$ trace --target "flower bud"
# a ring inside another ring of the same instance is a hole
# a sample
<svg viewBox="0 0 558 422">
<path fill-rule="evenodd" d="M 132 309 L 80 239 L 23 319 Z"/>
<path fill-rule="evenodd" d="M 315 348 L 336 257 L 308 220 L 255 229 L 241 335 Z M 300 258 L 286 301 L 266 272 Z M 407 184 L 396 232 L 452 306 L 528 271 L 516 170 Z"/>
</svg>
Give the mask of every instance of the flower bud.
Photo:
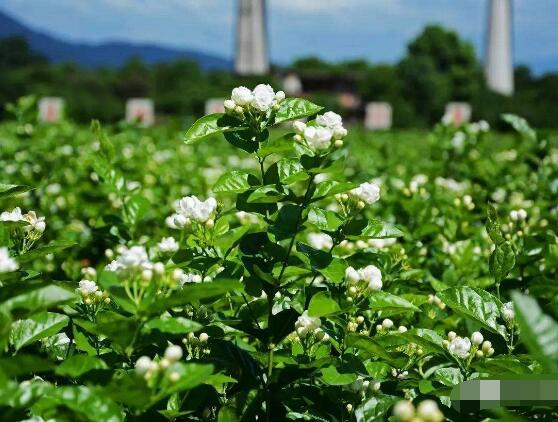
<svg viewBox="0 0 558 422">
<path fill-rule="evenodd" d="M 182 349 L 180 346 L 174 345 L 169 345 L 165 351 L 164 356 L 169 362 L 175 362 L 181 359 L 183 355 Z"/>
<path fill-rule="evenodd" d="M 407 327 L 403 326 L 399 326 L 398 331 L 398 332 L 403 333 L 405 333 L 407 331 Z"/>
<path fill-rule="evenodd" d="M 298 135 L 302 134 L 307 127 L 307 126 L 304 122 L 298 121 L 294 121 L 293 124 L 293 128 Z"/>
<path fill-rule="evenodd" d="M 486 355 L 489 357 L 491 357 L 495 352 L 496 351 L 492 348 L 491 348 L 487 351 Z"/>
<path fill-rule="evenodd" d="M 363 316 L 358 316 L 356 319 L 357 323 L 360 324 L 364 323 L 364 319 L 365 320 Z"/>
<path fill-rule="evenodd" d="M 343 147 L 344 143 L 343 140 L 339 139 L 337 139 L 336 141 L 335 139 L 334 145 L 336 148 L 340 148 Z"/>
<path fill-rule="evenodd" d="M 151 271 L 152 270 L 147 269 L 143 270 L 141 275 L 142 279 L 142 280 L 147 282 L 151 281 L 151 280 L 153 276 L 153 272 Z"/>
<path fill-rule="evenodd" d="M 213 219 L 208 219 L 205 224 L 207 224 L 205 225 L 209 228 L 215 227 L 214 226 L 215 223 Z"/>
<path fill-rule="evenodd" d="M 201 343 L 204 343 L 208 341 L 209 337 L 207 333 L 203 332 L 199 335 L 199 339 Z"/>
<path fill-rule="evenodd" d="M 350 197 L 346 194 L 342 194 L 341 193 L 340 198 L 342 202 L 347 202 L 349 198 Z"/>
<path fill-rule="evenodd" d="M 135 367 L 135 373 L 141 376 L 145 375 L 152 367 L 152 360 L 147 356 L 141 356 L 136 362 Z"/>
<path fill-rule="evenodd" d="M 376 392 L 380 390 L 381 386 L 381 383 L 377 381 L 372 384 L 372 390 Z"/>
<path fill-rule="evenodd" d="M 386 329 L 391 329 L 393 326 L 394 325 L 392 320 L 388 319 L 384 319 L 382 323 L 382 326 Z"/>
<path fill-rule="evenodd" d="M 104 303 L 106 304 L 110 304 L 111 300 L 111 299 L 107 297 L 107 298 L 104 299 Z"/>
<path fill-rule="evenodd" d="M 456 338 L 457 336 L 457 335 L 454 331 L 450 331 L 448 334 L 448 338 L 450 341 Z"/>
<path fill-rule="evenodd" d="M 410 421 L 414 417 L 415 411 L 413 404 L 407 400 L 401 400 L 394 405 L 393 411 L 393 415 L 397 421 Z"/>
<path fill-rule="evenodd" d="M 358 209 L 364 209 L 366 205 L 363 201 L 358 201 L 357 206 Z"/>
<path fill-rule="evenodd" d="M 492 347 L 492 345 L 490 341 L 484 341 L 482 345 L 482 351 L 485 353 L 487 353 L 489 349 L 493 348 Z"/>
<path fill-rule="evenodd" d="M 227 100 L 225 100 L 223 104 L 225 109 L 227 110 L 231 110 L 235 109 L 236 105 L 236 104 L 233 100 L 229 99 Z"/>
<path fill-rule="evenodd" d="M 471 336 L 471 341 L 474 345 L 478 346 L 482 344 L 484 339 L 481 333 L 477 331 L 478 332 L 474 332 Z"/>
<path fill-rule="evenodd" d="M 170 382 L 173 383 L 174 383 L 178 382 L 180 378 L 180 374 L 177 372 L 171 372 L 168 377 Z"/>
<path fill-rule="evenodd" d="M 352 403 L 351 405 L 350 403 L 346 405 L 346 409 L 348 412 L 352 412 L 353 408 Z"/>
<path fill-rule="evenodd" d="M 383 326 L 381 324 L 377 324 L 379 325 L 376 325 L 376 331 L 379 332 L 383 331 Z"/>
<path fill-rule="evenodd" d="M 285 92 L 283 91 L 278 91 L 275 95 L 275 100 L 278 102 L 282 102 L 286 97 Z"/>
<path fill-rule="evenodd" d="M 153 264 L 153 270 L 155 274 L 160 275 L 164 274 L 165 268 L 164 264 L 160 262 L 157 262 Z"/>
<path fill-rule="evenodd" d="M 484 354 L 482 350 L 477 350 L 476 355 L 477 358 L 481 358 L 484 357 Z"/>
<path fill-rule="evenodd" d="M 439 409 L 437 404 L 434 400 L 425 400 L 420 403 L 417 408 L 417 414 L 422 421 L 427 422 L 441 422 L 444 418 L 443 414 Z"/>
<path fill-rule="evenodd" d="M 114 256 L 114 252 L 110 249 L 106 249 L 105 251 L 105 255 L 108 259 L 112 259 Z"/>
<path fill-rule="evenodd" d="M 236 106 L 234 109 L 235 112 L 239 114 L 243 114 L 244 110 L 241 106 Z"/>
<path fill-rule="evenodd" d="M 42 221 L 38 221 L 34 226 L 35 230 L 39 233 L 43 233 L 45 231 L 46 227 L 46 223 Z"/>
</svg>

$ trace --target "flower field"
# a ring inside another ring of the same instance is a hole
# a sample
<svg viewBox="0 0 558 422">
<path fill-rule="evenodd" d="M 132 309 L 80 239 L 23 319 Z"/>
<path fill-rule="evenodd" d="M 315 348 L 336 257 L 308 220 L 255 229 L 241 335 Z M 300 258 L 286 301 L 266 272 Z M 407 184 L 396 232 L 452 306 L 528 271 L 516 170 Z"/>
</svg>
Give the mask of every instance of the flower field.
<svg viewBox="0 0 558 422">
<path fill-rule="evenodd" d="M 483 409 L 451 407 L 452 387 L 470 379 L 535 377 L 558 372 L 557 278 L 558 260 L 558 133 L 533 130 L 520 116 L 503 115 L 510 132 L 493 132 L 484 121 L 457 128 L 440 122 L 432 131 L 370 132 L 343 124 L 342 117 L 304 99 L 288 98 L 264 84 L 252 89 L 236 88 L 225 103 L 226 113 L 203 117 L 188 128 L 171 124 L 145 128 L 130 124 L 82 127 L 65 120 L 51 125 L 37 123 L 29 97 L 10 107 L 14 119 L 0 123 L 0 420 L 5 421 L 321 421 L 370 421 L 557 420 L 558 412 L 546 406 Z"/>
</svg>

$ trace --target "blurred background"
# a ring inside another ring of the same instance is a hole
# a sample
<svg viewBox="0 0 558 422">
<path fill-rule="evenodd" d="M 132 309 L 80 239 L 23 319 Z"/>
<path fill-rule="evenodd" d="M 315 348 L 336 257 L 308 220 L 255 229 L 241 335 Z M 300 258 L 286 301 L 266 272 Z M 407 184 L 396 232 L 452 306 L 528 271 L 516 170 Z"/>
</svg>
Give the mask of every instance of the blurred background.
<svg viewBox="0 0 558 422">
<path fill-rule="evenodd" d="M 105 122 L 116 122 L 124 119 L 126 102 L 131 98 L 152 99 L 157 123 L 175 120 L 186 123 L 218 106 L 234 86 L 265 82 L 292 95 L 304 96 L 340 113 L 355 122 L 364 122 L 369 102 L 389 103 L 392 111 L 392 125 L 397 128 L 428 127 L 440 120 L 450 102 L 468 103 L 471 107 L 473 119 L 484 119 L 497 126 L 500 113 L 509 112 L 525 116 L 534 126 L 552 128 L 558 126 L 558 0 L 122 0 L 0 0 L 0 104 L 4 105 L 24 95 L 34 94 L 38 97 L 63 98 L 66 117 L 87 124 L 93 117 Z M 9 117 L 2 106 L 0 119 Z"/>
</svg>

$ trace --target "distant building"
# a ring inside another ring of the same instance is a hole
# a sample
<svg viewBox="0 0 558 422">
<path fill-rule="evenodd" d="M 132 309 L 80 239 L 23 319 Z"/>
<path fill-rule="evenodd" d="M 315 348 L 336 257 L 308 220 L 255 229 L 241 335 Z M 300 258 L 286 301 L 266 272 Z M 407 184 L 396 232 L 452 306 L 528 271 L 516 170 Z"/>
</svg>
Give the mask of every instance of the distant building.
<svg viewBox="0 0 558 422">
<path fill-rule="evenodd" d="M 154 105 L 152 100 L 147 98 L 132 98 L 127 101 L 126 106 L 126 120 L 130 122 L 139 122 L 140 126 L 148 127 L 153 125 L 155 121 L 155 116 Z"/>
<path fill-rule="evenodd" d="M 63 115 L 65 101 L 63 99 L 58 97 L 44 97 L 39 100 L 38 107 L 38 121 L 46 123 L 54 123 L 62 119 Z"/>
<path fill-rule="evenodd" d="M 268 73 L 269 67 L 267 44 L 266 9 L 265 0 L 238 0 L 238 8 L 236 42 L 235 71 L 241 75 L 262 75 Z"/>
</svg>

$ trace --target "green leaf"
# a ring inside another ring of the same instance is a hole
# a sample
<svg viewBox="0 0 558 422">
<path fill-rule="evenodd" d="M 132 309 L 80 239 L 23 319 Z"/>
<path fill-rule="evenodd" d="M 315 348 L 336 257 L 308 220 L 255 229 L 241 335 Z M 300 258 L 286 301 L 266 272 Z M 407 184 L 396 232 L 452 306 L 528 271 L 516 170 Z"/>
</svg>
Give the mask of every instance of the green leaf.
<svg viewBox="0 0 558 422">
<path fill-rule="evenodd" d="M 310 262 L 312 269 L 321 269 L 325 268 L 330 264 L 332 260 L 332 256 L 328 253 L 320 250 L 315 249 L 308 245 L 301 242 L 296 242 L 297 250 L 307 256 Z"/>
<path fill-rule="evenodd" d="M 384 417 L 393 405 L 402 398 L 399 397 L 383 395 L 381 396 L 375 396 L 369 399 L 359 406 L 355 411 L 356 422 L 366 422 L 384 420 Z"/>
<path fill-rule="evenodd" d="M 65 376 L 73 378 L 76 378 L 94 369 L 107 369 L 108 367 L 104 361 L 94 356 L 80 355 L 74 355 L 64 361 L 56 368 L 55 373 L 60 376 Z"/>
<path fill-rule="evenodd" d="M 382 345 L 381 345 L 374 339 L 366 335 L 356 334 L 349 334 L 346 338 L 346 347 L 354 347 L 366 352 L 371 357 L 379 358 L 383 359 L 388 363 L 392 361 L 392 358 Z"/>
<path fill-rule="evenodd" d="M 299 160 L 292 159 L 288 158 L 283 158 L 277 162 L 278 171 L 279 179 L 283 184 L 289 184 L 301 181 L 307 180 L 309 177 Z"/>
<path fill-rule="evenodd" d="M 18 354 L 14 356 L 0 358 L 0 372 L 11 378 L 18 377 L 24 375 L 49 372 L 55 367 L 54 363 L 39 356 L 28 354 Z"/>
<path fill-rule="evenodd" d="M 166 318 L 159 318 L 153 319 L 148 322 L 144 325 L 144 329 L 147 331 L 157 330 L 163 333 L 176 334 L 184 334 L 197 331 L 202 328 L 202 325 L 194 321 L 181 317 L 170 317 Z"/>
<path fill-rule="evenodd" d="M 502 336 L 507 340 L 507 333 L 505 327 L 497 322 L 501 312 L 502 304 L 495 296 L 484 290 L 463 286 L 464 287 L 452 288 L 437 293 L 438 297 L 454 311 L 479 323 L 487 329 Z"/>
<path fill-rule="evenodd" d="M 546 373 L 558 373 L 558 324 L 550 317 L 542 312 L 540 307 L 535 299 L 529 296 L 516 292 L 512 292 L 512 297 L 517 321 L 520 328 L 520 338 L 525 344 L 527 348 L 541 364 Z"/>
<path fill-rule="evenodd" d="M 327 267 L 319 270 L 320 273 L 329 281 L 333 283 L 337 284 L 342 282 L 344 278 L 346 269 L 348 265 L 344 260 L 335 258 L 331 262 Z"/>
<path fill-rule="evenodd" d="M 10 314 L 7 309 L 0 305 L 0 350 L 4 350 L 9 342 L 11 327 L 12 319 Z"/>
<path fill-rule="evenodd" d="M 497 283 L 503 280 L 513 268 L 515 264 L 515 255 L 512 247 L 509 241 L 496 245 L 496 246 L 490 257 L 489 264 L 489 268 L 492 275 Z"/>
<path fill-rule="evenodd" d="M 335 366 L 329 366 L 321 369 L 322 374 L 321 378 L 323 382 L 329 385 L 345 385 L 353 383 L 358 377 L 356 373 L 339 373 Z"/>
<path fill-rule="evenodd" d="M 168 395 L 177 392 L 188 390 L 204 383 L 213 372 L 213 365 L 192 363 L 185 364 L 185 363 L 180 362 L 173 365 L 169 370 L 176 372 L 180 375 L 179 381 L 175 383 L 169 383 L 168 387 L 164 389 Z"/>
<path fill-rule="evenodd" d="M 37 312 L 41 310 L 45 310 L 54 306 L 74 300 L 78 297 L 76 294 L 64 288 L 54 285 L 49 285 L 19 294 L 2 303 L 2 307 L 7 310 L 13 311 L 14 310 L 25 309 L 29 311 Z"/>
<path fill-rule="evenodd" d="M 496 210 L 493 205 L 489 204 L 487 208 L 487 222 L 485 227 L 487 232 L 494 243 L 497 245 L 501 244 L 505 242 L 501 229 Z"/>
<path fill-rule="evenodd" d="M 284 194 L 278 191 L 274 185 L 265 185 L 254 190 L 249 196 L 247 200 L 248 203 L 272 203 L 274 204 L 281 200 L 284 196 Z"/>
<path fill-rule="evenodd" d="M 224 406 L 219 411 L 217 422 L 238 422 L 239 420 L 236 415 L 235 411 L 232 407 Z"/>
<path fill-rule="evenodd" d="M 384 291 L 379 291 L 373 293 L 370 297 L 370 309 L 374 311 L 404 311 L 402 312 L 411 311 L 419 311 L 421 310 L 410 302 L 403 298 Z"/>
<path fill-rule="evenodd" d="M 241 193 L 259 184 L 257 177 L 247 171 L 239 170 L 241 171 L 233 171 L 226 173 L 219 177 L 212 190 L 216 193 Z"/>
<path fill-rule="evenodd" d="M 313 317 L 321 317 L 326 316 L 340 312 L 340 308 L 337 302 L 333 299 L 330 296 L 327 292 L 318 292 L 312 296 L 308 308 L 308 314 Z"/>
<path fill-rule="evenodd" d="M 353 220 L 344 227 L 344 232 L 349 239 L 369 239 L 371 238 L 376 239 L 400 237 L 403 236 L 403 232 L 391 223 L 376 219 L 372 219 L 370 220 Z"/>
<path fill-rule="evenodd" d="M 186 133 L 184 139 L 186 144 L 193 144 L 211 135 L 243 129 L 241 126 L 242 122 L 235 118 L 223 113 L 215 113 L 202 117 L 194 123 Z"/>
<path fill-rule="evenodd" d="M 182 289 L 173 293 L 170 297 L 162 299 L 158 299 L 145 308 L 145 312 L 152 313 L 161 312 L 174 307 L 179 307 L 196 301 L 221 298 L 227 293 L 237 291 L 242 291 L 242 284 L 235 280 L 214 280 L 216 281 L 194 284 L 184 285 Z"/>
<path fill-rule="evenodd" d="M 256 140 L 258 134 L 252 130 L 243 128 L 239 130 L 226 132 L 225 131 L 224 136 L 227 142 L 235 147 L 243 150 L 251 154 L 256 152 L 261 144 Z"/>
<path fill-rule="evenodd" d="M 441 368 L 435 371 L 435 376 L 436 380 L 448 387 L 452 387 L 463 382 L 464 378 L 461 372 L 458 368 Z"/>
<path fill-rule="evenodd" d="M 323 108 L 307 100 L 299 98 L 287 98 L 281 103 L 281 107 L 277 112 L 275 118 L 275 124 L 293 120 L 305 118 L 316 114 L 322 110 Z"/>
<path fill-rule="evenodd" d="M 34 189 L 33 187 L 24 185 L 2 184 L 0 182 L 0 199 L 4 199 L 18 195 Z"/>
<path fill-rule="evenodd" d="M 322 182 L 316 185 L 315 191 L 312 197 L 312 200 L 315 201 L 338 194 L 346 192 L 354 188 L 356 186 L 350 182 L 339 182 L 332 180 Z"/>
<path fill-rule="evenodd" d="M 44 312 L 33 316 L 31 318 L 22 320 L 15 321 L 12 325 L 12 331 L 10 336 L 10 340 L 16 351 L 27 345 L 43 338 L 51 336 L 57 333 L 68 324 L 69 318 L 65 315 Z"/>
<path fill-rule="evenodd" d="M 50 244 L 38 247 L 29 252 L 18 256 L 17 261 L 21 264 L 36 260 L 48 254 L 53 254 L 74 246 L 77 245 L 76 243 L 52 241 Z"/>
<path fill-rule="evenodd" d="M 334 211 L 326 210 L 316 207 L 311 207 L 308 213 L 308 222 L 314 225 L 319 229 L 325 231 L 334 232 L 343 224 L 343 220 Z"/>
</svg>

